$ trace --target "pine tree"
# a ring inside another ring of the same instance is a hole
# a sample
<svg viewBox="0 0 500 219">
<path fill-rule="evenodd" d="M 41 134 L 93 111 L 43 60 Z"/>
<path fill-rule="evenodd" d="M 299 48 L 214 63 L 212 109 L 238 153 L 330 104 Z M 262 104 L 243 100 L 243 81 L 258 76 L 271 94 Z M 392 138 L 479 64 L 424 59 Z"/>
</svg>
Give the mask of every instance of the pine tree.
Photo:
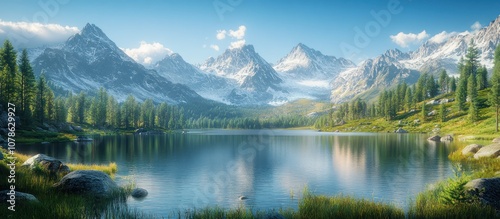
<svg viewBox="0 0 500 219">
<path fill-rule="evenodd" d="M 481 90 L 485 89 L 488 85 L 488 81 L 487 76 L 488 73 L 486 67 L 484 66 L 479 68 L 478 67 L 477 74 L 477 90 Z"/>
<path fill-rule="evenodd" d="M 78 123 L 84 123 L 85 119 L 86 109 L 87 103 L 87 99 L 86 95 L 82 90 L 78 96 L 76 102 L 76 119 Z"/>
<path fill-rule="evenodd" d="M 427 78 L 426 87 L 426 88 L 428 95 L 429 98 L 432 98 L 436 96 L 438 92 L 438 88 L 434 79 L 434 77 L 435 76 L 431 75 Z"/>
<path fill-rule="evenodd" d="M 498 119 L 499 119 L 500 99 L 500 44 L 496 49 L 495 51 L 494 62 L 493 74 L 491 80 L 491 86 L 489 94 L 489 100 L 491 104 L 494 108 L 496 113 L 496 121 L 495 119 L 496 132 L 500 131 L 499 130 Z"/>
<path fill-rule="evenodd" d="M 465 111 L 465 105 L 467 98 L 467 79 L 465 78 L 465 74 L 459 78 L 459 80 L 457 90 L 455 94 L 458 107 L 459 110 L 461 111 Z"/>
<path fill-rule="evenodd" d="M 33 103 L 34 96 L 36 91 L 35 86 L 36 80 L 34 75 L 33 70 L 30 64 L 27 51 L 24 49 L 21 56 L 19 67 L 20 78 L 19 85 L 19 101 L 20 105 L 21 119 L 23 124 L 29 124 L 31 121 L 31 111 L 30 109 Z"/>
<path fill-rule="evenodd" d="M 476 80 L 473 74 L 470 74 L 468 82 L 468 96 L 470 100 L 469 117 L 472 122 L 476 122 L 477 121 L 479 117 L 479 113 L 478 98 L 477 87 Z"/>
<path fill-rule="evenodd" d="M 16 52 L 10 41 L 6 40 L 3 45 L 3 47 L 0 53 L 0 66 L 3 71 L 2 76 L 0 79 L 3 83 L 0 88 L 1 92 L 1 102 L 5 103 L 10 102 L 17 104 L 17 97 L 16 95 L 18 91 L 17 83 L 16 79 L 17 75 L 17 57 Z"/>
<path fill-rule="evenodd" d="M 409 111 L 411 109 L 413 101 L 413 97 L 411 88 L 409 87 L 407 87 L 405 94 L 404 100 L 405 106 L 405 111 Z"/>
<path fill-rule="evenodd" d="M 442 70 L 440 73 L 439 80 L 439 85 L 441 93 L 444 94 L 449 92 L 449 88 L 448 86 L 449 82 L 449 78 L 447 74 L 446 70 Z"/>
<path fill-rule="evenodd" d="M 449 81 L 449 86 L 448 84 L 449 90 L 449 92 L 455 92 L 457 89 L 456 81 L 455 77 L 451 77 Z"/>
<path fill-rule="evenodd" d="M 447 110 L 445 104 L 440 104 L 439 113 L 441 122 L 446 122 Z"/>
<path fill-rule="evenodd" d="M 45 118 L 49 120 L 50 121 L 55 121 L 55 96 L 53 92 L 48 85 L 47 87 L 46 85 L 45 100 Z"/>
<path fill-rule="evenodd" d="M 423 103 L 422 106 L 421 114 L 422 118 L 422 121 L 426 121 L 427 112 L 427 108 L 425 103 Z"/>
<path fill-rule="evenodd" d="M 45 117 L 46 97 L 46 90 L 47 86 L 46 84 L 45 75 L 41 74 L 37 82 L 36 88 L 35 107 L 35 114 L 38 121 L 38 122 L 43 124 L 45 121 Z"/>
</svg>

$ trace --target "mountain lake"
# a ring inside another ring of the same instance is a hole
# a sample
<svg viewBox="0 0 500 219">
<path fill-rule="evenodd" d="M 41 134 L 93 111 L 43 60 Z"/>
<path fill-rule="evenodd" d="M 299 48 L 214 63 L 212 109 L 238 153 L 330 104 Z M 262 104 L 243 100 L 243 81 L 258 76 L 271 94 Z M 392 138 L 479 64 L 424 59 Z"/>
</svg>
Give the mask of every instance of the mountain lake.
<svg viewBox="0 0 500 219">
<path fill-rule="evenodd" d="M 336 195 L 341 194 L 394 204 L 407 209 L 409 201 L 430 185 L 453 175 L 453 167 L 447 156 L 456 146 L 452 144 L 428 142 L 424 134 L 327 133 L 309 130 L 190 130 L 184 134 L 92 136 L 94 141 L 79 143 L 74 142 L 26 145 L 18 145 L 17 151 L 30 155 L 41 153 L 57 158 L 64 162 L 90 164 L 107 164 L 115 161 L 119 169 L 114 179 L 121 185 L 134 181 L 138 187 L 145 188 L 150 194 L 142 200 L 136 200 L 130 197 L 127 201 L 129 207 L 146 213 L 165 217 L 189 209 L 218 206 L 224 208 L 235 208 L 242 206 L 255 210 L 262 210 L 298 208 L 298 202 L 306 186 L 313 194 Z M 247 199 L 239 200 L 244 195 Z"/>
</svg>

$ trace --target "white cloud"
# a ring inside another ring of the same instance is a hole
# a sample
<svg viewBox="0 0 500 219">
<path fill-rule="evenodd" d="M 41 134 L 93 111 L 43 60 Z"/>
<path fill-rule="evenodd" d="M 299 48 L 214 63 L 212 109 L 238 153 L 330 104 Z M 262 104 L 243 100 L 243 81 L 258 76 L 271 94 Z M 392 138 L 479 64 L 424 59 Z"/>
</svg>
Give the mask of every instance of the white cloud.
<svg viewBox="0 0 500 219">
<path fill-rule="evenodd" d="M 475 23 L 471 25 L 471 28 L 473 32 L 475 32 L 481 29 L 482 27 L 482 25 L 478 22 L 480 21 L 476 21 Z"/>
<path fill-rule="evenodd" d="M 217 30 L 216 38 L 219 40 L 223 40 L 229 37 L 232 42 L 230 42 L 230 44 L 229 49 L 240 48 L 245 45 L 246 41 L 244 38 L 245 38 L 247 28 L 243 25 L 240 25 L 237 30 L 230 30 L 232 29 L 226 30 Z M 218 45 L 211 45 L 210 47 L 216 51 L 219 51 L 220 49 Z"/>
<path fill-rule="evenodd" d="M 218 45 L 210 45 L 210 48 L 214 49 L 215 51 L 219 51 L 220 49 Z"/>
<path fill-rule="evenodd" d="M 246 42 L 243 38 L 242 40 L 234 41 L 236 42 L 231 42 L 229 49 L 230 47 L 230 49 L 241 48 L 245 45 Z"/>
<path fill-rule="evenodd" d="M 12 42 L 15 47 L 27 48 L 31 48 L 36 47 L 47 45 L 51 45 L 64 42 L 71 36 L 81 31 L 76 27 L 64 26 L 57 24 L 43 24 L 39 23 L 19 22 L 12 22 L 0 20 L 0 39 L 2 42 L 6 39 L 8 39 Z"/>
<path fill-rule="evenodd" d="M 222 40 L 226 38 L 226 35 L 227 31 L 225 30 L 218 30 L 217 33 L 216 37 L 218 40 Z"/>
<path fill-rule="evenodd" d="M 139 47 L 130 49 L 126 48 L 122 48 L 122 49 L 126 54 L 139 63 L 144 64 L 142 65 L 148 66 L 153 64 L 162 59 L 167 55 L 169 55 L 173 54 L 173 52 L 160 43 L 156 42 L 150 43 L 144 42 L 146 41 L 141 41 Z"/>
<path fill-rule="evenodd" d="M 429 39 L 429 42 L 431 42 L 439 44 L 446 41 L 447 40 L 451 37 L 458 35 L 458 33 L 456 32 L 451 32 L 449 33 L 445 31 L 442 31 L 442 32 L 435 35 Z"/>
<path fill-rule="evenodd" d="M 246 27 L 242 25 L 240 26 L 239 26 L 238 30 L 229 30 L 229 34 L 230 36 L 239 40 L 241 40 L 245 37 Z"/>
<path fill-rule="evenodd" d="M 401 32 L 396 35 L 391 35 L 390 37 L 394 43 L 404 48 L 408 47 L 413 44 L 419 44 L 424 40 L 429 37 L 429 36 L 424 29 L 422 32 L 417 34 L 413 33 L 405 33 Z"/>
</svg>

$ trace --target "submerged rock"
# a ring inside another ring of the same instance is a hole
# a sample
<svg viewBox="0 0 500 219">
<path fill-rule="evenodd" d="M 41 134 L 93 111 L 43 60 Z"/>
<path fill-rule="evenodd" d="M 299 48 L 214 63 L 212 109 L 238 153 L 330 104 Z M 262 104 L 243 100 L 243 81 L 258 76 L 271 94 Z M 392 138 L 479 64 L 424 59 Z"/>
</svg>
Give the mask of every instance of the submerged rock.
<svg viewBox="0 0 500 219">
<path fill-rule="evenodd" d="M 239 200 L 244 200 L 249 199 L 245 196 L 241 196 L 240 195 Z"/>
<path fill-rule="evenodd" d="M 38 154 L 36 155 L 31 157 L 25 161 L 22 165 L 24 167 L 30 168 L 32 170 L 37 168 L 41 168 L 43 170 L 47 171 L 52 174 L 59 173 L 67 173 L 70 171 L 69 167 L 65 165 L 60 161 L 52 157 L 42 154 Z"/>
<path fill-rule="evenodd" d="M 136 188 L 132 191 L 131 195 L 132 197 L 137 198 L 143 198 L 147 196 L 148 195 L 148 191 L 146 189 L 140 188 Z"/>
<path fill-rule="evenodd" d="M 500 211 L 500 178 L 482 178 L 473 180 L 472 180 L 465 185 L 465 187 L 469 193 L 474 196 L 479 198 L 479 200 L 483 203 L 491 206 Z"/>
<path fill-rule="evenodd" d="M 479 150 L 477 152 L 474 156 L 475 159 L 479 159 L 485 157 L 495 158 L 500 156 L 500 144 L 494 144 L 486 146 L 483 147 Z"/>
<path fill-rule="evenodd" d="M 448 135 L 441 137 L 440 141 L 445 141 L 450 142 L 454 140 L 454 139 L 451 135 Z"/>
<path fill-rule="evenodd" d="M 433 141 L 437 142 L 441 140 L 441 137 L 437 135 L 430 137 L 426 140 Z"/>
<path fill-rule="evenodd" d="M 118 191 L 118 187 L 116 183 L 106 174 L 100 171 L 90 170 L 78 170 L 70 173 L 63 177 L 58 183 L 54 184 L 55 189 L 67 193 L 76 194 L 99 198 L 103 198 L 110 197 L 114 192 Z"/>
<path fill-rule="evenodd" d="M 466 146 L 462 151 L 462 155 L 474 154 L 480 150 L 483 146 L 478 144 L 473 144 Z"/>
<path fill-rule="evenodd" d="M 409 132 L 401 128 L 399 128 L 394 132 L 397 133 L 407 133 Z"/>
</svg>

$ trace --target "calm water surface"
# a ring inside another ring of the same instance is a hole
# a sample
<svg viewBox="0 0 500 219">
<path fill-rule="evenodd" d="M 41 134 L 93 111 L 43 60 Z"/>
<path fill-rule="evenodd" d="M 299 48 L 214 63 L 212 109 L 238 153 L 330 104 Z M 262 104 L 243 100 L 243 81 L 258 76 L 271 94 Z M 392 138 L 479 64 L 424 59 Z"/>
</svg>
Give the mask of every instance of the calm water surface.
<svg viewBox="0 0 500 219">
<path fill-rule="evenodd" d="M 199 208 L 216 205 L 227 209 L 242 205 L 256 210 L 261 209 L 297 208 L 297 202 L 306 186 L 315 194 L 335 195 L 341 193 L 395 204 L 403 207 L 429 184 L 445 178 L 452 174 L 452 166 L 446 157 L 453 149 L 453 145 L 426 142 L 427 135 L 413 134 L 330 133 L 325 133 L 306 130 L 191 130 L 187 134 L 94 136 L 94 141 L 89 143 L 76 143 L 72 142 L 55 144 L 18 146 L 18 152 L 30 154 L 43 153 L 60 159 L 64 162 L 106 164 L 114 161 L 118 164 L 117 182 L 122 183 L 132 180 L 139 186 L 148 190 L 150 194 L 143 200 L 128 199 L 129 206 L 153 214 L 167 216 L 180 209 Z M 248 197 L 247 201 L 237 199 L 241 195 Z"/>
</svg>

